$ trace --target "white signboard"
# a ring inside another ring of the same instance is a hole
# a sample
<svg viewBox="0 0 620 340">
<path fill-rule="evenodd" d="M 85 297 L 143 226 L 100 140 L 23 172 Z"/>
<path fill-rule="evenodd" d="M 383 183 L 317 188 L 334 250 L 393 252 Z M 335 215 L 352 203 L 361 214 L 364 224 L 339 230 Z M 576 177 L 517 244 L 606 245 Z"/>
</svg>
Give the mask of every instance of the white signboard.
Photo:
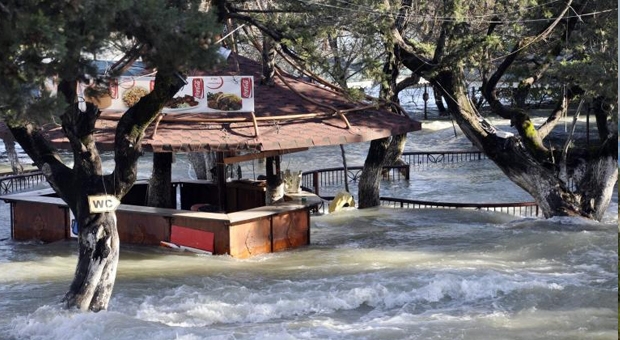
<svg viewBox="0 0 620 340">
<path fill-rule="evenodd" d="M 110 195 L 96 195 L 92 196 L 88 196 L 89 208 L 90 213 L 100 213 L 114 211 L 120 205 L 120 201 L 114 196 Z"/>
<path fill-rule="evenodd" d="M 252 76 L 211 76 L 209 77 L 187 77 L 188 82 L 163 109 L 163 113 L 205 113 L 228 112 L 254 112 L 254 82 Z M 120 77 L 116 82 L 110 86 L 110 97 L 103 100 L 94 100 L 102 111 L 123 112 L 138 102 L 141 97 L 149 93 L 154 87 L 155 77 Z"/>
</svg>

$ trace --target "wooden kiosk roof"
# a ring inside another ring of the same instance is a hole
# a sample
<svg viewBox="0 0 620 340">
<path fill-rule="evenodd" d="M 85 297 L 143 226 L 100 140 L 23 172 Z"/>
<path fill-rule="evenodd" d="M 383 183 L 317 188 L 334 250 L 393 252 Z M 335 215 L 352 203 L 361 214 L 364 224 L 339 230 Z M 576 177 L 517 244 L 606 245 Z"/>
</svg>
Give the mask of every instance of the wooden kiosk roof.
<svg viewBox="0 0 620 340">
<path fill-rule="evenodd" d="M 189 152 L 212 151 L 248 153 L 279 154 L 312 147 L 363 142 L 409 132 L 420 130 L 422 125 L 415 120 L 367 105 L 349 102 L 339 94 L 322 86 L 284 74 L 277 73 L 273 86 L 261 85 L 261 64 L 245 57 L 232 54 L 228 59 L 226 68 L 211 75 L 232 76 L 236 75 L 255 76 L 255 113 L 230 113 L 204 114 L 194 113 L 165 115 L 160 122 L 154 136 L 154 124 L 149 127 L 142 141 L 143 151 L 160 152 Z M 113 151 L 114 133 L 118 119 L 123 113 L 103 113 L 97 124 L 97 145 L 102 150 Z M 53 144 L 60 148 L 69 148 L 68 142 L 59 127 L 53 127 L 46 132 Z"/>
</svg>

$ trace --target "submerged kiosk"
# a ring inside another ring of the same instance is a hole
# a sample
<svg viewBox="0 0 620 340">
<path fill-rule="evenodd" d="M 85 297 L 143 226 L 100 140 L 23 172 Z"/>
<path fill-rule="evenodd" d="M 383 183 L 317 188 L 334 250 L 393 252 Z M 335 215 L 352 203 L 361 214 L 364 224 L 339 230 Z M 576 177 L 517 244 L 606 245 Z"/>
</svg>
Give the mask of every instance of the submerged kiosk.
<svg viewBox="0 0 620 340">
<path fill-rule="evenodd" d="M 216 152 L 216 181 L 198 180 L 170 181 L 173 203 L 181 208 L 157 208 L 144 206 L 148 183 L 137 182 L 116 210 L 118 229 L 121 243 L 152 245 L 168 244 L 174 246 L 191 248 L 215 254 L 226 254 L 241 258 L 303 246 L 310 243 L 310 215 L 323 201 L 311 192 L 292 191 L 284 195 L 284 199 L 273 201 L 270 196 L 269 180 L 280 174 L 280 155 L 307 150 L 312 147 L 364 142 L 422 129 L 420 123 L 408 117 L 379 109 L 372 103 L 346 101 L 343 95 L 327 87 L 279 71 L 269 84 L 261 84 L 262 64 L 232 53 L 228 58 L 226 66 L 214 72 L 189 78 L 188 85 L 177 94 L 180 105 L 164 110 L 159 120 L 148 129 L 141 143 L 145 152 L 166 153 Z M 14 240 L 38 240 L 49 242 L 70 238 L 72 234 L 72 214 L 66 204 L 50 188 L 0 197 L 11 205 L 11 228 Z M 119 81 L 117 88 L 111 90 L 112 101 L 105 107 L 96 125 L 99 151 L 113 151 L 115 126 L 128 104 L 124 95 L 144 82 L 148 88 L 148 78 L 134 77 Z M 227 182 L 224 173 L 226 165 L 262 158 L 266 159 L 267 181 L 241 180 Z M 58 126 L 49 126 L 46 130 L 51 141 L 59 148 L 68 148 L 68 142 Z M 244 107 L 249 99 L 254 100 L 250 108 Z"/>
</svg>

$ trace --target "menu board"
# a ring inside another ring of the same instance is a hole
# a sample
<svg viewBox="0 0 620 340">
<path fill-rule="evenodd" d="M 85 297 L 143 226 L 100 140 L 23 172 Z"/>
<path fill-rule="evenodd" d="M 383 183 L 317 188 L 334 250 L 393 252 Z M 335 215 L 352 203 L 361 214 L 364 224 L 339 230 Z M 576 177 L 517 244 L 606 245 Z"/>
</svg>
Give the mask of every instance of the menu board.
<svg viewBox="0 0 620 340">
<path fill-rule="evenodd" d="M 167 103 L 162 113 L 211 113 L 234 112 L 254 112 L 254 82 L 252 76 L 210 76 L 208 77 L 187 77 L 187 85 L 180 89 L 171 101 Z M 102 111 L 123 112 L 138 102 L 141 97 L 149 93 L 154 87 L 155 77 L 121 77 L 110 85 L 110 94 L 111 100 L 105 105 L 98 105 Z"/>
</svg>

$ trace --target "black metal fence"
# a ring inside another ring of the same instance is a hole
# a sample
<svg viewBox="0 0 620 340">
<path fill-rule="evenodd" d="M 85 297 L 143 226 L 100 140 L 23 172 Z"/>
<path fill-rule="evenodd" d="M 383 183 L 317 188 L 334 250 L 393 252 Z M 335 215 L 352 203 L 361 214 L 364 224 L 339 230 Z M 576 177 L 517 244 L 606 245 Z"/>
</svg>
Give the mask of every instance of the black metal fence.
<svg viewBox="0 0 620 340">
<path fill-rule="evenodd" d="M 432 151 L 428 152 L 404 152 L 401 157 L 404 162 L 410 165 L 422 165 L 442 163 L 452 163 L 474 161 L 486 159 L 488 158 L 482 151 Z"/>
<path fill-rule="evenodd" d="M 320 195 L 321 187 L 341 185 L 344 185 L 345 179 L 351 182 L 354 182 L 358 180 L 363 168 L 362 166 L 347 167 L 346 175 L 343 167 L 338 167 L 314 170 L 302 173 L 302 179 L 301 186 L 308 189 L 317 195 Z M 410 165 L 397 165 L 395 166 L 387 166 L 383 168 L 383 175 L 384 179 L 391 180 L 410 179 Z"/>
<path fill-rule="evenodd" d="M 28 172 L 18 175 L 14 175 L 0 176 L 0 193 L 2 195 L 20 191 L 29 190 L 34 188 L 47 181 L 41 171 L 36 171 Z"/>
<path fill-rule="evenodd" d="M 381 206 L 396 208 L 411 209 L 431 208 L 444 209 L 470 209 L 500 212 L 516 216 L 540 216 L 539 206 L 534 202 L 496 203 L 462 203 L 436 202 L 386 197 L 380 197 Z M 437 151 L 433 152 L 404 152 L 401 159 L 407 163 L 406 165 L 384 167 L 384 178 L 392 180 L 409 179 L 411 168 L 417 166 L 442 163 L 451 163 L 477 161 L 487 159 L 486 155 L 479 151 Z M 348 167 L 346 174 L 343 167 L 314 170 L 302 173 L 302 188 L 318 195 L 327 201 L 331 201 L 335 197 L 321 195 L 323 188 L 344 185 L 345 178 L 352 183 L 358 180 L 363 167 L 359 166 Z"/>
<path fill-rule="evenodd" d="M 505 213 L 516 216 L 531 217 L 538 217 L 540 213 L 538 205 L 534 202 L 499 203 L 461 203 L 439 202 L 434 202 L 406 199 L 385 197 L 381 197 L 380 199 L 382 207 L 383 206 L 395 208 L 414 209 L 430 208 L 443 209 L 468 209 L 489 211 Z"/>
</svg>

